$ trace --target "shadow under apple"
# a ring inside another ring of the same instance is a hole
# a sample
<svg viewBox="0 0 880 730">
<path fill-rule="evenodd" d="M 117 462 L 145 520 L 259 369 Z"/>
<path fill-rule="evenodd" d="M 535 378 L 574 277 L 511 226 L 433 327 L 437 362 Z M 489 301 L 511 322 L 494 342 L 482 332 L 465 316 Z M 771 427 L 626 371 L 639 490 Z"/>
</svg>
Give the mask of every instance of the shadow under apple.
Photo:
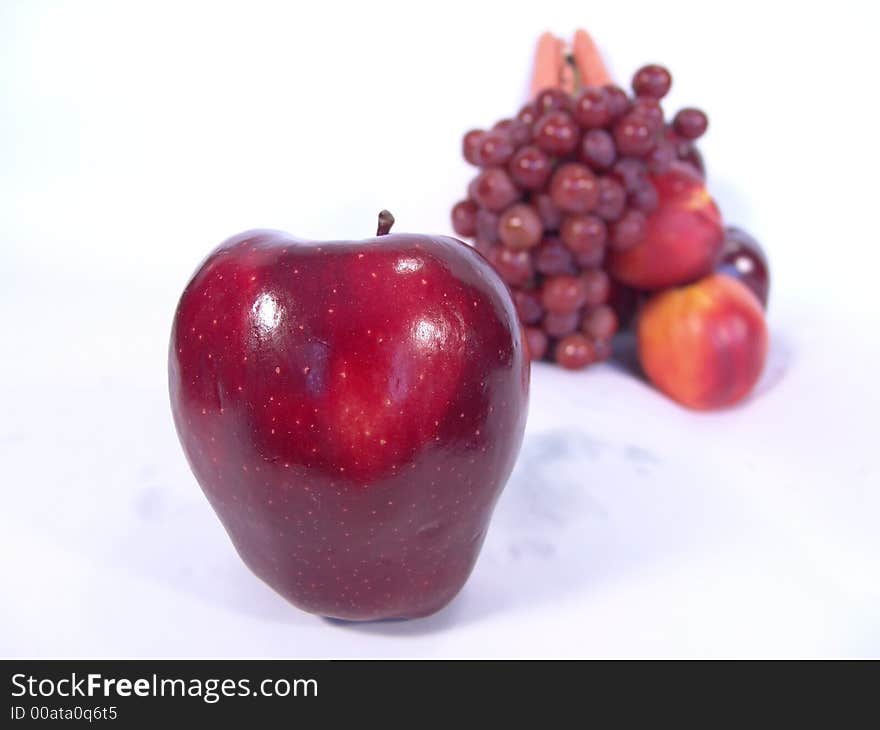
<svg viewBox="0 0 880 730">
<path fill-rule="evenodd" d="M 539 610 L 546 602 L 567 601 L 603 589 L 616 582 L 629 580 L 660 562 L 686 554 L 692 543 L 730 539 L 725 534 L 710 534 L 713 510 L 717 510 L 716 524 L 723 524 L 722 512 L 738 510 L 737 504 L 724 505 L 716 493 L 709 504 L 704 491 L 708 480 L 699 473 L 682 480 L 686 467 L 680 464 L 666 464 L 660 456 L 637 444 L 613 444 L 573 429 L 555 429 L 526 436 L 519 462 L 499 502 L 481 555 L 470 579 L 454 602 L 435 615 L 418 620 L 363 623 L 329 621 L 335 627 L 349 631 L 388 636 L 418 636 L 502 614 Z M 679 493 L 669 499 L 663 495 L 664 487 Z"/>
<path fill-rule="evenodd" d="M 568 601 L 635 577 L 658 563 L 686 552 L 695 541 L 724 540 L 716 525 L 729 523 L 720 514 L 741 508 L 709 494 L 719 475 L 693 472 L 691 465 L 671 462 L 642 443 L 599 438 L 570 408 L 551 419 L 536 419 L 527 431 L 520 458 L 498 504 L 474 572 L 460 594 L 445 609 L 419 620 L 354 623 L 319 619 L 294 608 L 247 570 L 178 455 L 170 453 L 177 445 L 169 438 L 167 459 L 153 452 L 153 467 L 141 467 L 133 477 L 134 487 L 127 517 L 120 521 L 119 530 L 105 536 L 113 548 L 100 550 L 101 557 L 134 574 L 230 611 L 272 623 L 393 636 L 415 636 L 440 632 L 497 615 L 536 611 L 549 602 Z M 557 373 L 535 373 L 532 392 L 536 402 L 551 396 Z"/>
</svg>

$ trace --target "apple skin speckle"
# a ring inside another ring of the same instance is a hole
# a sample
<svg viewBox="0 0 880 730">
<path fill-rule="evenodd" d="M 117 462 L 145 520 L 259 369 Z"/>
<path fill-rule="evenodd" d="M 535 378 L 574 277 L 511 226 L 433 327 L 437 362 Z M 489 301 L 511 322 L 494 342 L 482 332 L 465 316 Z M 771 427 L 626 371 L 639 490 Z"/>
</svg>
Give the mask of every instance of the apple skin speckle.
<svg viewBox="0 0 880 730">
<path fill-rule="evenodd" d="M 392 234 L 356 242 L 309 243 L 275 231 L 250 231 L 229 239 L 208 256 L 187 285 L 176 311 L 169 350 L 169 386 L 175 425 L 192 470 L 246 565 L 294 605 L 318 615 L 353 620 L 420 617 L 441 609 L 460 591 L 476 561 L 494 507 L 516 460 L 525 426 L 529 372 L 516 314 L 506 287 L 483 258 L 454 238 Z"/>
</svg>

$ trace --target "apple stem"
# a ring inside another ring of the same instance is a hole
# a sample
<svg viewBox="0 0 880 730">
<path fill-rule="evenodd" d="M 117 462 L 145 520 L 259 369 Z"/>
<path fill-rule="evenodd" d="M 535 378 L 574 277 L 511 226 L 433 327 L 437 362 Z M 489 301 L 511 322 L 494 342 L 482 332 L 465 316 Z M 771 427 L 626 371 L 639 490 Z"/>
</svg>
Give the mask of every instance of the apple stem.
<svg viewBox="0 0 880 730">
<path fill-rule="evenodd" d="M 378 215 L 378 219 L 377 236 L 382 236 L 388 234 L 395 221 L 393 215 L 387 210 L 382 210 Z"/>
</svg>

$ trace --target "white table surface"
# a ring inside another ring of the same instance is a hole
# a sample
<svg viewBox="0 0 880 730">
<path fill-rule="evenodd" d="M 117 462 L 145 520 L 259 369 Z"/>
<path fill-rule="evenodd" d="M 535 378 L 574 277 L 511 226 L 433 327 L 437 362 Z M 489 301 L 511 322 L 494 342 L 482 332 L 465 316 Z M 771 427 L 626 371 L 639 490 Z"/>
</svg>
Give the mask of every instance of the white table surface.
<svg viewBox="0 0 880 730">
<path fill-rule="evenodd" d="M 308 19 L 279 4 L 209 12 L 206 5 L 174 10 L 153 4 L 11 2 L 0 6 L 0 490 L 0 656 L 488 657 L 493 656 L 880 656 L 880 541 L 878 249 L 876 154 L 867 124 L 878 115 L 866 73 L 877 65 L 866 20 L 844 2 L 836 16 L 805 9 L 794 33 L 785 12 L 756 2 L 725 11 L 703 3 L 645 4 L 637 26 L 621 6 L 574 14 L 569 3 L 544 3 L 499 25 L 497 8 L 445 8 L 443 16 L 370 4 L 369 12 L 325 3 Z M 166 391 L 166 345 L 175 299 L 197 261 L 217 242 L 245 227 L 276 227 L 319 239 L 369 235 L 380 206 L 394 210 L 401 230 L 448 232 L 447 209 L 464 188 L 470 172 L 457 156 L 460 133 L 511 112 L 522 94 L 534 35 L 546 26 L 566 32 L 588 24 L 624 79 L 643 60 L 666 61 L 678 83 L 670 105 L 701 103 L 713 125 L 704 145 L 713 190 L 727 218 L 752 230 L 770 250 L 773 266 L 770 359 L 756 394 L 739 407 L 709 415 L 685 412 L 620 367 L 605 365 L 574 375 L 544 365 L 534 368 L 529 421 L 521 458 L 500 502 L 476 570 L 458 598 L 440 614 L 418 621 L 358 625 L 324 621 L 291 608 L 243 567 L 189 471 L 173 430 Z M 828 40 L 827 58 L 815 60 L 817 38 Z M 673 19 L 684 13 L 701 32 Z"/>
</svg>

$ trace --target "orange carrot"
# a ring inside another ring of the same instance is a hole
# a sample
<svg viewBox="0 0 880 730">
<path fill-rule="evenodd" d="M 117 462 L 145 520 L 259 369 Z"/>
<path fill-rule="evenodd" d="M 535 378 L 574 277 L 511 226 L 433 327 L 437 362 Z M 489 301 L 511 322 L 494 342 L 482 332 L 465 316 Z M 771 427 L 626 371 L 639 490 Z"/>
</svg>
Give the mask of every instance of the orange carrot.
<svg viewBox="0 0 880 730">
<path fill-rule="evenodd" d="M 585 30 L 580 29 L 575 32 L 573 44 L 573 55 L 581 79 L 581 83 L 585 86 L 599 86 L 611 83 L 611 76 L 606 67 L 597 46 L 591 37 Z"/>
<path fill-rule="evenodd" d="M 536 49 L 531 86 L 532 98 L 545 89 L 559 87 L 564 63 L 562 41 L 551 34 L 547 32 L 539 37 Z"/>
</svg>

